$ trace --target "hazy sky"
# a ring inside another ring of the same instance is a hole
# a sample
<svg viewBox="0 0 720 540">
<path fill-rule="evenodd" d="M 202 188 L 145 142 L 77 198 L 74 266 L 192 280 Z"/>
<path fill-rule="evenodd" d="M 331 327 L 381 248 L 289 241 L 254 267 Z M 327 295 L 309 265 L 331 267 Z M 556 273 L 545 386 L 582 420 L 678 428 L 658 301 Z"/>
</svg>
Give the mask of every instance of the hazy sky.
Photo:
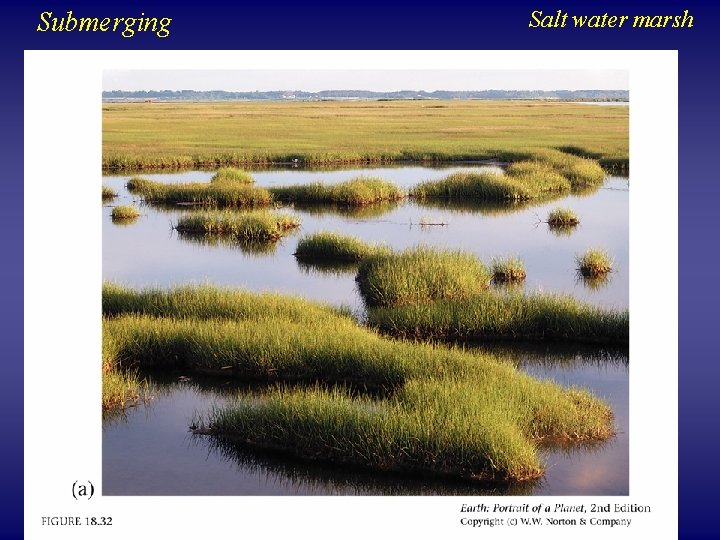
<svg viewBox="0 0 720 540">
<path fill-rule="evenodd" d="M 607 90 L 628 90 L 628 70 L 506 70 L 468 71 L 462 70 L 260 70 L 235 71 L 229 70 L 107 70 L 103 74 L 103 90 L 212 90 L 243 91 L 294 90 L 315 91 L 337 89 L 349 89 L 379 91 L 414 90 L 560 90 L 602 89 Z"/>
</svg>

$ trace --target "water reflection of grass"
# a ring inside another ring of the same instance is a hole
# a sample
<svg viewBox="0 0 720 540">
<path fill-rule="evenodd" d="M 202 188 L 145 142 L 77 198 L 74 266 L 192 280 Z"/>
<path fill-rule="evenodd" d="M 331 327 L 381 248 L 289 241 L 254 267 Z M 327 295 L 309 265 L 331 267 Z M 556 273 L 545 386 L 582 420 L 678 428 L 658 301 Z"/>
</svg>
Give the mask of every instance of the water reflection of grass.
<svg viewBox="0 0 720 540">
<path fill-rule="evenodd" d="M 527 342 L 519 341 L 509 342 L 497 341 L 472 344 L 465 344 L 465 349 L 469 351 L 476 350 L 482 353 L 495 355 L 499 358 L 510 361 L 518 367 L 523 368 L 541 367 L 545 369 L 555 369 L 572 370 L 589 366 L 604 368 L 609 366 L 618 367 L 627 367 L 629 363 L 629 351 L 627 346 L 599 346 L 580 343 L 546 342 Z"/>
<path fill-rule="evenodd" d="M 581 283 L 586 288 L 593 291 L 597 291 L 607 287 L 612 280 L 612 275 L 610 272 L 602 274 L 595 276 L 584 276 L 578 271 L 577 277 L 577 281 Z"/>
<path fill-rule="evenodd" d="M 413 199 L 413 202 L 420 207 L 447 211 L 451 213 L 462 215 L 466 214 L 493 217 L 505 216 L 519 213 L 534 207 L 543 205 L 564 195 L 553 196 L 544 195 L 536 199 L 528 200 L 496 201 L 489 201 L 466 199 Z"/>
<path fill-rule="evenodd" d="M 239 250 L 248 255 L 264 257 L 273 255 L 277 250 L 278 246 L 278 242 L 274 241 L 268 241 L 248 240 L 236 238 L 232 236 L 217 235 L 215 234 L 191 233 L 182 232 L 178 231 L 178 239 L 201 246 L 230 248 Z"/>
<path fill-rule="evenodd" d="M 378 496 L 411 495 L 530 495 L 535 488 L 538 480 L 520 483 L 488 484 L 484 486 L 448 479 L 440 481 L 429 478 L 419 479 L 412 475 L 385 473 L 379 475 L 360 468 L 355 469 L 326 463 L 319 464 L 312 461 L 297 459 L 281 452 L 265 451 L 260 452 L 226 438 L 195 436 L 194 440 L 242 470 L 263 476 L 268 482 L 294 492 L 298 490 L 319 491 L 324 494 L 339 495 L 374 495 Z"/>
<path fill-rule="evenodd" d="M 397 201 L 387 202 L 388 201 L 362 206 L 351 206 L 334 204 L 292 203 L 291 207 L 300 212 L 306 213 L 313 216 L 320 217 L 328 215 L 337 215 L 348 218 L 361 219 L 369 219 L 381 217 L 396 209 L 399 205 Z"/>
<path fill-rule="evenodd" d="M 306 387 L 273 387 L 259 399 L 240 396 L 237 402 L 217 408 L 205 418 L 205 424 L 215 436 L 240 440 L 246 445 L 279 450 L 304 459 L 314 459 L 378 470 L 433 475 L 487 481 L 531 480 L 543 473 L 536 449 L 539 441 L 604 438 L 612 434 L 612 416 L 608 406 L 584 391 L 568 390 L 552 383 L 538 381 L 491 357 L 435 346 L 387 340 L 357 325 L 353 319 L 330 308 L 295 298 L 218 290 L 209 287 L 137 292 L 108 285 L 103 290 L 103 339 L 115 344 L 114 364 L 119 366 L 140 365 L 170 369 L 180 367 L 192 373 L 211 373 L 223 379 L 320 382 Z M 347 388 L 374 388 L 378 394 L 358 393 Z"/>
<path fill-rule="evenodd" d="M 303 261 L 298 259 L 297 262 L 298 268 L 303 272 L 307 274 L 318 274 L 330 276 L 343 276 L 354 275 L 357 273 L 358 263 L 354 262 L 342 262 L 320 261 Z"/>
<path fill-rule="evenodd" d="M 566 237 L 572 235 L 577 229 L 577 225 L 551 225 L 547 228 L 554 236 L 559 237 Z"/>
</svg>

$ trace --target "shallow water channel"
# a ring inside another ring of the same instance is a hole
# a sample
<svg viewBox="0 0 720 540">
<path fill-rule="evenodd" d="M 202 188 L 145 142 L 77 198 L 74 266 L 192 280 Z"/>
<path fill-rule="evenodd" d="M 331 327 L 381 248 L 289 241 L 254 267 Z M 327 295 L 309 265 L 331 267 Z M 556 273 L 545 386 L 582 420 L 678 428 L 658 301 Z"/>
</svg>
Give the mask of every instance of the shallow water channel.
<svg viewBox="0 0 720 540">
<path fill-rule="evenodd" d="M 283 209 L 297 214 L 302 221 L 301 229 L 267 249 L 226 243 L 189 240 L 179 236 L 171 227 L 187 209 L 162 209 L 140 204 L 141 216 L 131 223 L 115 224 L 109 216 L 113 205 L 141 203 L 124 188 L 129 176 L 105 176 L 102 182 L 119 193 L 119 197 L 103 207 L 103 279 L 134 287 L 160 286 L 201 283 L 283 292 L 350 307 L 362 317 L 363 304 L 355 287 L 354 271 L 326 270 L 298 264 L 293 256 L 299 237 L 321 230 L 334 231 L 399 248 L 425 244 L 469 250 L 489 264 L 493 257 L 518 256 L 524 261 L 528 276 L 523 289 L 568 293 L 593 304 L 619 308 L 628 307 L 628 235 L 629 179 L 609 176 L 599 190 L 525 206 L 421 204 L 411 201 L 352 211 L 324 207 Z M 239 392 L 256 390 L 183 377 L 183 372 L 152 379 L 155 386 L 152 401 L 103 420 L 103 495 L 153 495 L 424 494 L 481 493 L 487 491 L 473 486 L 350 471 L 326 465 L 318 466 L 276 456 L 212 446 L 207 438 L 187 432 L 195 415 Z M 595 347 L 496 345 L 514 363 L 535 376 L 553 379 L 562 384 L 586 386 L 613 406 L 618 435 L 601 445 L 542 450 L 548 472 L 539 483 L 502 492 L 510 494 L 576 494 L 619 495 L 628 494 L 628 350 L 608 350 Z M 343 170 L 266 169 L 252 172 L 258 186 L 288 185 L 315 181 L 336 182 L 362 175 L 375 175 L 407 188 L 427 179 L 438 179 L 458 170 L 500 170 L 497 164 L 460 164 L 449 167 L 391 167 Z M 590 247 L 604 248 L 614 259 L 615 270 L 604 283 L 588 283 L 576 277 L 575 256 Z M 555 234 L 544 222 L 549 210 L 559 206 L 573 209 L 582 223 L 568 234 Z M 170 182 L 209 181 L 212 172 L 194 171 L 168 174 L 142 174 L 148 178 Z"/>
</svg>

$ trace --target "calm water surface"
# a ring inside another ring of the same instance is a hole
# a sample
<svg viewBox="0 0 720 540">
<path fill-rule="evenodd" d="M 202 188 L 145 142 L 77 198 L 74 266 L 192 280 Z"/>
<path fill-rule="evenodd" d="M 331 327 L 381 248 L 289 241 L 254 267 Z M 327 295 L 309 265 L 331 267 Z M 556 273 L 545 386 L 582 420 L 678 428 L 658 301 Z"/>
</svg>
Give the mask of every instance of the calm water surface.
<svg viewBox="0 0 720 540">
<path fill-rule="evenodd" d="M 628 307 L 628 237 L 629 179 L 609 176 L 598 191 L 523 207 L 499 207 L 495 205 L 419 205 L 412 201 L 351 212 L 325 208 L 288 208 L 302 219 L 301 230 L 265 250 L 220 242 L 207 243 L 178 236 L 171 228 L 185 209 L 161 210 L 142 204 L 142 216 L 128 225 L 110 221 L 111 204 L 103 208 L 103 278 L 136 287 L 202 283 L 284 292 L 364 310 L 354 282 L 354 271 L 330 271 L 299 265 L 292 254 L 300 237 L 321 230 L 335 231 L 400 248 L 423 244 L 470 250 L 489 263 L 493 257 L 520 256 L 529 274 L 524 289 L 568 293 L 595 304 L 621 308 Z M 236 448 L 217 448 L 206 438 L 187 433 L 194 415 L 206 412 L 212 405 L 231 398 L 237 390 L 201 381 L 177 382 L 178 373 L 173 380 L 157 380 L 154 400 L 103 422 L 103 494 L 312 495 L 335 494 L 440 494 L 487 493 L 476 487 L 343 470 L 328 466 L 314 466 L 276 456 L 263 456 Z M 586 386 L 613 406 L 618 436 L 595 447 L 543 450 L 547 473 L 540 483 L 513 490 L 508 494 L 575 494 L 620 495 L 628 493 L 628 351 L 607 351 L 589 348 L 529 347 L 517 346 L 502 351 L 521 368 L 539 377 L 550 378 L 562 384 Z M 438 167 L 394 167 L 332 171 L 268 170 L 253 172 L 258 186 L 286 185 L 313 181 L 338 182 L 363 174 L 380 176 L 408 189 L 422 180 L 441 178 L 457 170 L 501 170 L 498 165 Z M 590 247 L 602 247 L 614 257 L 616 270 L 606 283 L 589 285 L 576 277 L 574 256 Z M 543 222 L 549 210 L 558 206 L 574 209 L 582 224 L 569 234 L 556 234 Z M 124 188 L 129 176 L 107 176 L 102 182 L 121 194 L 112 204 L 141 204 Z M 212 172 L 195 171 L 144 176 L 167 182 L 209 181 Z M 421 226 L 422 221 L 447 225 Z"/>
<path fill-rule="evenodd" d="M 110 219 L 111 206 L 105 206 L 103 214 L 103 278 L 138 287 L 207 282 L 222 285 L 297 294 L 323 301 L 348 304 L 358 309 L 363 308 L 352 273 L 328 273 L 298 264 L 293 256 L 300 237 L 323 229 L 357 236 L 366 241 L 386 243 L 396 249 L 424 244 L 469 250 L 489 264 L 493 257 L 519 256 L 525 263 L 528 277 L 524 286 L 527 291 L 539 290 L 568 293 L 596 304 L 624 308 L 628 306 L 628 179 L 609 176 L 602 188 L 591 195 L 572 195 L 546 203 L 521 207 L 482 205 L 455 207 L 442 204 L 421 206 L 412 201 L 362 209 L 355 212 L 333 211 L 326 208 L 298 208 L 286 210 L 297 214 L 303 223 L 301 229 L 263 252 L 242 246 L 219 243 L 209 245 L 176 234 L 171 227 L 187 209 L 158 210 L 150 206 L 142 206 L 142 216 L 130 224 L 116 225 Z M 344 180 L 360 174 L 375 174 L 407 188 L 423 180 L 443 177 L 460 167 L 437 169 L 409 167 L 330 172 L 309 172 L 298 170 L 255 173 L 258 185 L 286 185 L 317 180 L 328 182 Z M 616 270 L 604 284 L 592 286 L 577 277 L 575 255 L 591 247 L 602 247 L 614 257 Z M 554 233 L 543 221 L 550 210 L 558 206 L 572 208 L 580 217 L 582 223 L 567 235 Z M 121 194 L 112 204 L 128 204 L 134 200 L 124 187 L 129 177 L 105 177 L 103 181 Z M 170 175 L 146 175 L 169 182 L 209 180 L 211 172 L 187 172 Z M 422 226 L 423 221 L 448 224 L 444 226 Z"/>
</svg>

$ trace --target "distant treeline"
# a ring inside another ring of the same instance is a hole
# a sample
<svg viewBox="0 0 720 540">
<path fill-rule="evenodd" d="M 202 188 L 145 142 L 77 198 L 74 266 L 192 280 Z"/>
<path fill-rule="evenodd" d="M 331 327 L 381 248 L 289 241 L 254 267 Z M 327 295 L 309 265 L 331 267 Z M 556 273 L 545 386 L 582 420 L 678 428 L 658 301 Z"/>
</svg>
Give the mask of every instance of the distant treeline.
<svg viewBox="0 0 720 540">
<path fill-rule="evenodd" d="M 625 90 L 557 90 L 550 91 L 534 90 L 503 90 L 457 91 L 441 90 L 432 92 L 408 90 L 389 92 L 378 92 L 363 90 L 328 90 L 317 92 L 295 91 L 258 91 L 248 92 L 177 90 L 125 91 L 124 90 L 103 91 L 102 98 L 107 100 L 215 101 L 219 100 L 286 101 L 290 100 L 301 101 L 344 100 L 360 99 L 367 100 L 418 99 L 440 100 L 453 99 L 467 100 L 472 99 L 502 100 L 519 99 L 536 99 L 602 101 L 629 101 L 629 92 Z"/>
</svg>

